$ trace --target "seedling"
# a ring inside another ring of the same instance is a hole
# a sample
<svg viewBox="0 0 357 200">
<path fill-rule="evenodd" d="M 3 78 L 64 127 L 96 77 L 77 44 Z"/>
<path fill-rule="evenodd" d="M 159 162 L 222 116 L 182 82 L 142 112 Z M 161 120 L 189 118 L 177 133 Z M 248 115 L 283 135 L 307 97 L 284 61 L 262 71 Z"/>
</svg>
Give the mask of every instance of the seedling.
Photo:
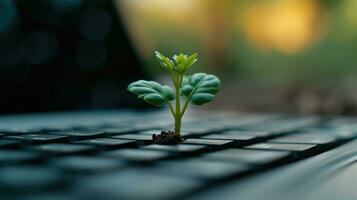
<svg viewBox="0 0 357 200">
<path fill-rule="evenodd" d="M 176 143 L 182 141 L 181 132 L 182 119 L 190 103 L 194 105 L 201 105 L 212 101 L 219 89 L 220 81 L 215 75 L 203 73 L 197 73 L 187 76 L 185 74 L 197 60 L 197 55 L 196 53 L 189 56 L 183 54 L 175 55 L 172 60 L 155 50 L 155 55 L 159 62 L 161 67 L 165 69 L 171 76 L 174 88 L 174 92 L 170 86 L 162 85 L 154 81 L 140 80 L 132 83 L 128 86 L 128 90 L 136 95 L 148 103 L 155 106 L 163 106 L 168 105 L 170 111 L 174 119 L 174 132 L 171 131 L 167 132 L 163 132 L 159 135 L 153 135 L 154 143 Z M 181 97 L 185 98 L 185 102 L 181 102 Z"/>
</svg>

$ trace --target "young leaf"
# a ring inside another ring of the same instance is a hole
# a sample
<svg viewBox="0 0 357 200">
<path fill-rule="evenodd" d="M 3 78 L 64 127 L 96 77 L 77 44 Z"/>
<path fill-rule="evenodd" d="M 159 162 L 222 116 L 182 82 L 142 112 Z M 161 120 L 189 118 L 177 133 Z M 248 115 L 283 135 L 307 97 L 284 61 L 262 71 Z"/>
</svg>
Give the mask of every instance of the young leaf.
<svg viewBox="0 0 357 200">
<path fill-rule="evenodd" d="M 174 100 L 175 98 L 174 94 L 171 88 L 167 86 L 163 86 L 158 83 L 154 81 L 150 81 L 140 80 L 130 84 L 127 89 L 138 96 L 138 98 L 144 99 L 146 102 L 155 106 L 163 106 L 167 104 L 170 101 Z"/>
<path fill-rule="evenodd" d="M 187 97 L 190 102 L 196 105 L 201 105 L 205 103 L 207 103 L 213 100 L 215 96 L 219 89 L 220 84 L 220 80 L 215 76 L 210 74 L 201 73 L 197 73 L 190 76 L 186 77 L 183 81 L 181 89 L 181 95 L 183 95 Z"/>
<path fill-rule="evenodd" d="M 155 51 L 156 58 L 157 58 L 159 62 L 161 67 L 162 67 L 166 70 L 170 72 L 172 72 L 174 69 L 174 64 L 172 60 L 170 60 L 170 59 L 159 52 L 157 51 Z"/>
<path fill-rule="evenodd" d="M 195 53 L 191 55 L 185 60 L 185 68 L 184 70 L 186 71 L 190 69 L 193 64 L 197 61 L 197 57 L 198 55 L 199 54 Z"/>
<path fill-rule="evenodd" d="M 175 62 L 177 67 L 177 71 L 180 73 L 183 73 L 189 69 L 197 60 L 197 55 L 196 53 L 191 55 L 188 57 L 186 57 L 188 56 L 181 53 L 179 56 L 175 55 L 173 58 Z"/>
<path fill-rule="evenodd" d="M 181 53 L 182 54 L 177 55 L 179 56 L 175 55 L 174 56 L 173 58 L 178 66 L 180 64 L 184 62 L 185 62 L 186 58 L 187 60 L 187 55 L 185 55 Z"/>
<path fill-rule="evenodd" d="M 177 55 L 179 56 L 175 55 L 173 58 L 175 62 L 177 67 L 177 71 L 180 73 L 183 73 L 185 70 L 185 64 L 187 57 L 187 56 L 181 53 L 182 54 Z"/>
</svg>

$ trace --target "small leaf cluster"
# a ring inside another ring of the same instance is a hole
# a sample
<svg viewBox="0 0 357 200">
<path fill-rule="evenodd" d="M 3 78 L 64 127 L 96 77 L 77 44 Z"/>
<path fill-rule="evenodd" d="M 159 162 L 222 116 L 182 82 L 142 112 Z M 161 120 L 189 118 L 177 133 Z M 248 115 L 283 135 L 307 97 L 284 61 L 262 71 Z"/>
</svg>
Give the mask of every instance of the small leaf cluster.
<svg viewBox="0 0 357 200">
<path fill-rule="evenodd" d="M 184 76 L 184 73 L 188 71 L 197 60 L 197 53 L 188 56 L 183 54 L 174 55 L 172 60 L 155 50 L 155 52 L 156 57 L 160 64 L 160 66 L 171 74 L 176 90 L 179 90 L 178 94 L 187 98 L 187 103 L 190 102 L 195 105 L 201 105 L 209 102 L 213 100 L 220 87 L 220 80 L 215 75 L 203 73 L 198 73 L 188 76 Z M 163 106 L 180 97 L 175 97 L 173 90 L 168 86 L 159 84 L 159 83 L 152 81 L 139 80 L 130 84 L 127 89 L 148 103 L 155 106 Z"/>
<path fill-rule="evenodd" d="M 172 60 L 165 56 L 160 53 L 161 52 L 155 51 L 156 58 L 157 58 L 160 64 L 160 66 L 171 73 L 175 72 L 183 74 L 185 72 L 190 69 L 193 64 L 197 61 L 197 53 L 195 53 L 189 56 L 182 54 L 182 53 L 178 55 L 174 55 Z"/>
</svg>

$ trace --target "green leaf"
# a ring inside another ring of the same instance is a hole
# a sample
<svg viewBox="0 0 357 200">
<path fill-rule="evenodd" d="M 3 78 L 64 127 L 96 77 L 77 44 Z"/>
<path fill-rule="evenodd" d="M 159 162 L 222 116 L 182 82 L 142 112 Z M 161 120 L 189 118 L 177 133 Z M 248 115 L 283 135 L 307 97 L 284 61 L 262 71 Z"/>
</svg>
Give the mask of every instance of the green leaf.
<svg viewBox="0 0 357 200">
<path fill-rule="evenodd" d="M 166 70 L 170 72 L 172 72 L 174 69 L 174 62 L 167 57 L 160 53 L 161 52 L 155 51 L 155 55 L 159 62 L 161 67 L 162 67 Z"/>
<path fill-rule="evenodd" d="M 129 85 L 128 88 L 129 91 L 137 95 L 139 99 L 140 98 L 143 99 L 148 103 L 155 106 L 163 106 L 167 104 L 170 101 L 174 100 L 175 98 L 174 94 L 172 90 L 169 86 L 163 86 L 158 83 L 154 81 L 150 81 L 140 80 L 135 82 L 134 82 Z"/>
<path fill-rule="evenodd" d="M 173 58 L 175 62 L 177 67 L 177 71 L 180 73 L 183 73 L 185 68 L 185 62 L 187 58 L 187 56 L 181 53 L 182 54 L 177 55 L 179 56 L 175 55 L 174 56 Z"/>
<path fill-rule="evenodd" d="M 198 54 L 196 53 L 195 53 L 191 55 L 186 59 L 185 64 L 185 71 L 189 70 L 194 63 L 198 60 L 197 58 Z"/>
<path fill-rule="evenodd" d="M 174 59 L 177 65 L 182 63 L 185 62 L 186 58 L 187 60 L 187 55 L 185 55 L 181 53 L 182 54 L 177 55 L 179 56 L 175 55 L 174 55 L 173 59 Z"/>
<path fill-rule="evenodd" d="M 181 53 L 179 56 L 175 55 L 173 58 L 175 62 L 177 67 L 177 71 L 180 73 L 184 73 L 186 71 L 191 68 L 191 67 L 197 60 L 197 55 L 196 53 L 189 56 L 189 58 L 188 56 Z"/>
<path fill-rule="evenodd" d="M 201 105 L 205 103 L 207 103 L 213 100 L 220 87 L 220 80 L 215 76 L 211 74 L 201 73 L 197 73 L 190 76 L 184 78 L 181 88 L 181 95 L 186 96 L 191 103 L 197 105 Z"/>
</svg>

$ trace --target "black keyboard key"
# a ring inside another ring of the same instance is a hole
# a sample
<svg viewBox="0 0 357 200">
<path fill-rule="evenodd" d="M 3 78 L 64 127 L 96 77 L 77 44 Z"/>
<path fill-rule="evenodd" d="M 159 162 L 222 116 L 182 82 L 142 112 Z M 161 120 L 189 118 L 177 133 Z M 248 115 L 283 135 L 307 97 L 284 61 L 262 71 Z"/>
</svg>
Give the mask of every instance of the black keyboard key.
<svg viewBox="0 0 357 200">
<path fill-rule="evenodd" d="M 210 139 L 204 139 L 194 138 L 190 138 L 188 139 L 187 139 L 182 143 L 187 144 L 195 144 L 202 145 L 217 146 L 222 146 L 227 145 L 234 142 L 233 140 L 226 140 Z"/>
<path fill-rule="evenodd" d="M 245 147 L 247 149 L 266 150 L 286 151 L 292 152 L 294 156 L 304 156 L 306 155 L 315 153 L 315 152 L 317 145 L 307 144 L 297 144 L 279 143 L 260 143 L 256 144 Z"/>
<path fill-rule="evenodd" d="M 247 135 L 259 137 L 266 137 L 274 135 L 274 133 L 267 131 L 251 131 L 235 130 L 231 130 L 223 132 L 228 135 Z"/>
<path fill-rule="evenodd" d="M 77 174 L 98 173 L 106 172 L 114 170 L 121 168 L 125 166 L 125 162 L 120 162 L 117 160 L 106 158 L 95 157 L 73 156 L 69 156 L 71 157 L 67 157 L 57 158 L 51 161 L 51 165 L 52 165 L 65 171 Z"/>
<path fill-rule="evenodd" d="M 0 139 L 0 148 L 8 148 L 19 147 L 20 145 L 20 141 L 16 140 Z"/>
<path fill-rule="evenodd" d="M 276 138 L 277 139 L 270 140 L 267 142 L 282 143 L 288 143 L 307 144 L 312 144 L 325 145 L 333 143 L 337 141 L 337 140 L 335 137 L 326 135 L 310 134 L 293 134 L 285 136 Z"/>
<path fill-rule="evenodd" d="M 108 128 L 100 129 L 100 131 L 104 132 L 105 135 L 109 136 L 113 136 L 123 134 L 135 132 L 136 129 L 135 128 L 126 126 L 127 127 L 118 127 Z"/>
<path fill-rule="evenodd" d="M 200 138 L 212 139 L 216 139 L 229 140 L 246 141 L 253 140 L 257 138 L 256 136 L 252 135 L 233 134 L 230 134 L 222 133 L 220 134 L 212 134 L 205 136 L 204 136 Z"/>
<path fill-rule="evenodd" d="M 82 199 L 103 199 L 103 197 L 108 200 L 129 199 L 138 200 L 143 199 L 147 200 L 168 199 L 172 199 L 197 189 L 203 184 L 198 180 L 189 179 L 182 177 L 161 175 L 152 173 L 152 170 L 130 169 L 128 170 L 120 171 L 112 174 L 104 175 L 86 179 L 78 180 L 76 186 L 80 189 L 76 190 L 81 200 Z"/>
<path fill-rule="evenodd" d="M 8 164 L 23 163 L 28 163 L 41 160 L 41 158 L 39 155 L 32 152 L 23 151 L 17 150 L 0 150 L 0 165 Z"/>
<path fill-rule="evenodd" d="M 114 158 L 123 159 L 134 162 L 151 162 L 169 157 L 169 155 L 167 152 L 150 150 L 138 149 L 119 149 L 121 150 L 117 150 L 105 153 L 104 156 L 108 156 Z"/>
<path fill-rule="evenodd" d="M 260 125 L 251 125 L 247 127 L 242 127 L 241 129 L 245 131 L 256 132 L 267 132 L 269 136 L 270 135 L 275 135 L 283 133 L 288 133 L 296 129 L 288 127 L 270 126 L 264 124 L 262 125 L 258 124 Z"/>
<path fill-rule="evenodd" d="M 190 159 L 188 160 L 167 161 L 163 162 L 157 164 L 159 165 L 155 165 L 155 170 L 159 173 L 164 173 L 169 175 L 182 176 L 193 178 L 203 179 L 208 180 L 218 180 L 230 177 L 247 172 L 251 168 L 244 164 L 240 164 L 214 161 L 209 160 L 195 159 Z"/>
<path fill-rule="evenodd" d="M 9 167 L 4 167 L 0 169 L 0 191 L 2 190 L 6 192 L 12 191 L 17 192 L 28 192 L 41 191 L 45 190 L 54 186 L 60 185 L 63 181 L 61 174 L 54 170 L 49 168 L 32 166 L 16 166 L 18 167 L 12 166 L 13 167 L 7 166 Z"/>
<path fill-rule="evenodd" d="M 30 144 L 42 144 L 47 143 L 62 142 L 67 141 L 67 136 L 54 135 L 48 134 L 29 134 L 25 135 L 10 136 L 4 137 L 7 139 L 14 139 L 22 141 L 23 143 Z"/>
<path fill-rule="evenodd" d="M 67 131 L 62 131 L 54 132 L 50 132 L 50 134 L 66 136 L 69 137 L 70 140 L 82 140 L 94 138 L 100 137 L 104 136 L 104 132 L 100 131 L 96 131 L 80 130 L 71 130 Z"/>
<path fill-rule="evenodd" d="M 131 147 L 136 146 L 136 142 L 132 140 L 127 140 L 108 138 L 95 138 L 97 139 L 82 140 L 84 141 L 75 142 L 78 144 L 83 144 L 92 145 L 97 147 L 101 149 L 115 149 L 120 148 Z"/>
<path fill-rule="evenodd" d="M 333 127 L 311 127 L 301 130 L 306 134 L 316 134 L 321 135 L 332 136 L 342 140 L 348 139 L 352 139 L 356 137 L 357 137 L 357 128 L 353 129 L 352 130 L 348 129 Z"/>
<path fill-rule="evenodd" d="M 94 151 L 95 147 L 89 145 L 73 144 L 65 144 L 55 143 L 53 144 L 46 144 L 35 146 L 30 147 L 30 149 L 36 151 L 48 154 L 59 154 L 63 155 L 68 154 L 75 154 L 86 153 Z"/>
<path fill-rule="evenodd" d="M 276 151 L 271 151 L 267 150 L 263 151 L 259 150 L 237 149 L 225 149 L 227 150 L 223 150 L 206 154 L 204 155 L 204 159 L 220 161 L 226 162 L 241 163 L 251 165 L 270 165 L 278 163 L 286 159 L 290 156 L 290 152 Z"/>
<path fill-rule="evenodd" d="M 5 135 L 11 136 L 14 135 L 31 134 L 36 134 L 42 132 L 42 130 L 38 128 L 10 128 L 6 129 L 1 129 L 0 132 L 1 133 Z"/>
<path fill-rule="evenodd" d="M 143 119 L 143 121 L 150 121 L 150 123 L 142 123 L 142 121 L 139 121 L 134 124 L 131 125 L 136 128 L 136 132 L 145 130 L 154 129 L 159 129 L 167 127 L 169 125 L 170 128 L 173 127 L 172 122 L 171 120 L 159 119 L 161 120 L 154 120 L 151 118 L 145 118 L 147 119 Z"/>
<path fill-rule="evenodd" d="M 238 128 L 242 126 L 246 126 L 248 125 L 260 123 L 264 121 L 271 120 L 276 118 L 280 116 L 271 114 L 269 115 L 271 116 L 264 114 L 265 115 L 259 114 L 260 115 L 256 114 L 245 113 L 237 116 L 227 117 L 222 120 L 214 121 L 214 124 L 218 124 L 222 125 L 227 128 L 230 129 Z"/>
<path fill-rule="evenodd" d="M 152 144 L 153 145 L 148 145 L 141 148 L 144 149 L 153 150 L 164 151 L 172 153 L 176 155 L 179 155 L 184 154 L 184 155 L 197 153 L 202 151 L 207 148 L 206 147 L 205 145 L 201 145 L 185 144 L 170 145 L 166 145 Z"/>
<path fill-rule="evenodd" d="M 210 133 L 219 131 L 221 129 L 215 129 L 211 127 L 207 127 L 204 125 L 203 125 L 199 127 L 183 127 L 182 130 L 182 136 L 191 136 L 204 135 Z"/>
<path fill-rule="evenodd" d="M 113 136 L 112 138 L 120 139 L 133 140 L 137 141 L 140 145 L 147 144 L 151 144 L 152 142 L 152 137 L 151 135 L 139 134 L 125 134 L 123 135 Z"/>
<path fill-rule="evenodd" d="M 147 130 L 138 132 L 138 134 L 148 135 L 152 136 L 154 134 L 159 134 L 163 131 L 162 130 L 156 129 L 149 129 L 151 130 Z"/>
<path fill-rule="evenodd" d="M 291 132 L 296 130 L 302 128 L 316 124 L 320 121 L 320 119 L 316 117 L 285 117 L 287 118 L 278 119 L 251 125 L 240 127 L 244 130 L 257 131 L 267 131 L 273 134 L 278 134 Z"/>
<path fill-rule="evenodd" d="M 234 145 L 239 146 L 243 146 L 255 143 L 259 140 L 259 137 L 252 135 L 234 134 L 226 133 L 223 133 L 219 134 L 213 134 L 202 137 L 204 139 L 213 139 L 230 140 L 234 140 Z"/>
</svg>

